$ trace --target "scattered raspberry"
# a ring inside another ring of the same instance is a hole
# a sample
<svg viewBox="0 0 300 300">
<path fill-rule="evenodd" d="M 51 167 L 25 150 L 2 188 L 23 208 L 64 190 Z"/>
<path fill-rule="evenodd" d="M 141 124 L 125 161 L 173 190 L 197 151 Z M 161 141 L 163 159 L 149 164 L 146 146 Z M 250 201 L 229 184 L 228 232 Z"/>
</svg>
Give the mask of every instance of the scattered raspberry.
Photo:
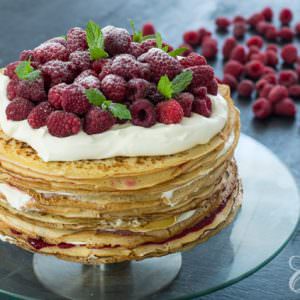
<svg viewBox="0 0 300 300">
<path fill-rule="evenodd" d="M 131 40 L 131 38 L 127 30 L 123 29 L 124 28 L 119 28 L 112 26 L 106 26 L 106 27 L 102 29 L 102 30 L 104 37 L 104 41 L 105 49 L 111 56 L 123 53 L 127 53 L 129 51 Z"/>
<path fill-rule="evenodd" d="M 73 64 L 77 72 L 81 72 L 85 70 L 90 69 L 91 65 L 90 55 L 88 51 L 81 51 L 77 50 L 77 51 L 72 52 L 69 57 L 70 62 Z"/>
<path fill-rule="evenodd" d="M 232 91 L 236 89 L 238 85 L 238 82 L 236 78 L 230 74 L 229 73 L 225 73 L 223 79 L 222 83 L 228 85 Z"/>
<path fill-rule="evenodd" d="M 130 106 L 130 110 L 132 118 L 131 122 L 135 125 L 148 128 L 149 127 L 153 126 L 156 122 L 156 114 L 155 109 L 152 103 L 145 99 L 140 99 L 136 101 Z"/>
<path fill-rule="evenodd" d="M 34 107 L 33 103 L 26 99 L 20 97 L 16 97 L 12 102 L 10 102 L 6 108 L 6 116 L 8 120 L 19 121 L 27 119 L 28 116 L 31 111 Z"/>
<path fill-rule="evenodd" d="M 291 42 L 293 39 L 295 34 L 294 32 L 291 28 L 287 27 L 282 27 L 278 32 L 278 37 L 284 42 Z"/>
<path fill-rule="evenodd" d="M 247 60 L 251 60 L 251 59 L 253 56 L 253 54 L 258 54 L 260 53 L 260 49 L 256 46 L 250 46 L 248 50 L 247 56 Z"/>
<path fill-rule="evenodd" d="M 246 43 L 248 47 L 255 46 L 259 48 L 259 49 L 262 48 L 263 44 L 264 43 L 262 38 L 260 36 L 256 35 L 252 36 L 252 37 L 248 39 Z"/>
<path fill-rule="evenodd" d="M 229 19 L 225 17 L 218 17 L 215 22 L 217 26 L 218 30 L 223 31 L 227 31 L 228 28 L 231 23 Z"/>
<path fill-rule="evenodd" d="M 129 80 L 127 84 L 127 96 L 126 98 L 133 102 L 139 99 L 145 98 L 146 94 L 146 89 L 148 89 L 151 85 L 151 83 L 143 79 L 139 78 L 135 78 L 130 80 Z"/>
<path fill-rule="evenodd" d="M 216 79 L 214 79 L 208 83 L 206 87 L 207 87 L 207 93 L 213 95 L 217 95 L 218 91 L 218 83 Z"/>
<path fill-rule="evenodd" d="M 269 83 L 273 84 L 277 84 L 277 77 L 275 73 L 267 73 L 267 75 L 265 71 L 264 73 L 265 75 L 261 78 L 267 81 Z"/>
<path fill-rule="evenodd" d="M 236 39 L 234 37 L 230 37 L 226 39 L 223 45 L 222 51 L 224 59 L 228 59 L 230 57 L 232 50 L 236 47 L 237 43 Z"/>
<path fill-rule="evenodd" d="M 211 80 L 212 81 L 214 78 L 214 72 L 213 68 L 207 65 L 203 65 L 199 66 L 195 66 L 187 68 L 187 70 L 191 70 L 193 73 L 193 77 L 192 81 L 190 85 L 191 88 L 199 86 L 207 86 Z"/>
<path fill-rule="evenodd" d="M 281 22 L 282 25 L 289 25 L 289 24 L 291 21 L 293 17 L 293 15 L 292 11 L 288 8 L 283 8 L 280 12 L 279 18 Z"/>
<path fill-rule="evenodd" d="M 262 34 L 260 35 L 265 35 L 266 31 L 268 28 L 270 24 L 271 23 L 269 23 L 265 21 L 261 21 L 256 25 L 256 29 L 257 33 Z"/>
<path fill-rule="evenodd" d="M 88 48 L 86 38 L 86 33 L 83 29 L 78 27 L 74 27 L 69 30 L 67 34 L 67 48 L 69 52 L 73 52 L 77 50 L 78 50 L 82 51 L 87 49 Z"/>
<path fill-rule="evenodd" d="M 51 113 L 47 119 L 46 125 L 50 134 L 57 137 L 66 137 L 77 134 L 80 130 L 81 124 L 79 117 L 78 117 L 72 113 L 60 111 L 56 111 Z"/>
<path fill-rule="evenodd" d="M 281 56 L 285 63 L 290 64 L 294 64 L 292 63 L 296 62 L 298 53 L 297 52 L 297 48 L 292 44 L 288 44 L 283 47 L 281 51 Z"/>
<path fill-rule="evenodd" d="M 275 85 L 269 84 L 271 83 L 266 83 L 260 91 L 259 94 L 259 96 L 264 98 L 268 98 L 270 92 L 274 86 Z"/>
<path fill-rule="evenodd" d="M 277 53 L 271 50 L 267 50 L 265 53 L 265 56 L 266 64 L 270 66 L 276 67 L 276 66 L 278 63 L 278 58 Z"/>
<path fill-rule="evenodd" d="M 264 66 L 261 62 L 257 60 L 253 60 L 253 61 L 248 62 L 245 67 L 245 71 L 248 76 L 253 79 L 257 79 L 258 78 L 262 75 L 264 70 Z"/>
<path fill-rule="evenodd" d="M 131 42 L 129 51 L 127 52 L 137 58 L 144 53 L 144 52 L 143 48 L 141 44 L 136 42 Z"/>
<path fill-rule="evenodd" d="M 166 75 L 168 76 L 170 80 L 172 79 L 178 74 L 182 71 L 182 67 L 180 63 L 177 59 L 170 56 L 162 50 L 157 48 L 152 48 L 146 53 L 139 57 L 139 60 L 148 63 L 155 81 L 159 80 L 161 76 Z M 124 65 L 122 67 L 124 70 Z"/>
<path fill-rule="evenodd" d="M 277 85 L 271 89 L 271 90 L 268 96 L 268 98 L 271 103 L 275 103 L 280 101 L 285 98 L 288 97 L 288 91 L 286 87 L 285 86 Z"/>
<path fill-rule="evenodd" d="M 178 47 L 182 48 L 186 48 L 186 49 L 181 55 L 185 57 L 192 53 L 194 51 L 193 47 L 188 44 L 184 43 L 183 43 Z"/>
<path fill-rule="evenodd" d="M 234 17 L 232 22 L 235 23 L 246 23 L 246 19 L 242 16 L 240 15 L 238 15 Z"/>
<path fill-rule="evenodd" d="M 261 79 L 257 81 L 255 85 L 256 90 L 259 92 L 262 90 L 265 85 L 269 83 L 266 79 Z"/>
<path fill-rule="evenodd" d="M 195 46 L 199 44 L 199 33 L 196 31 L 188 31 L 183 34 L 183 38 L 184 42 L 192 46 Z"/>
<path fill-rule="evenodd" d="M 258 53 L 252 54 L 250 58 L 250 61 L 259 61 L 264 65 L 265 65 L 267 61 L 266 54 L 264 52 L 260 52 Z"/>
<path fill-rule="evenodd" d="M 143 36 L 152 35 L 154 35 L 156 31 L 154 25 L 150 22 L 145 23 L 142 27 L 142 32 Z"/>
<path fill-rule="evenodd" d="M 54 109 L 49 102 L 45 101 L 47 102 L 42 102 L 32 109 L 29 115 L 28 116 L 28 122 L 31 127 L 35 129 L 39 128 L 46 125 L 46 122 L 48 117 L 54 110 Z"/>
<path fill-rule="evenodd" d="M 283 70 L 279 72 L 278 79 L 279 84 L 283 85 L 287 87 L 288 87 L 297 83 L 298 81 L 298 76 L 296 72 L 292 70 Z"/>
<path fill-rule="evenodd" d="M 62 94 L 68 85 L 65 83 L 61 83 L 59 84 L 54 86 L 49 90 L 48 95 L 48 100 L 51 105 L 55 108 L 57 109 L 61 109 L 62 107 Z"/>
<path fill-rule="evenodd" d="M 238 85 L 238 86 L 237 90 L 239 95 L 243 97 L 250 97 L 255 87 L 254 83 L 252 81 L 248 80 L 244 79 L 246 80 L 242 80 Z"/>
<path fill-rule="evenodd" d="M 249 17 L 247 21 L 249 25 L 253 28 L 256 28 L 256 26 L 260 21 L 264 21 L 265 19 L 264 15 L 261 13 L 255 13 Z"/>
<path fill-rule="evenodd" d="M 300 78 L 300 65 L 297 65 L 295 68 L 295 70 L 299 78 Z"/>
<path fill-rule="evenodd" d="M 169 124 L 171 124 L 180 123 L 184 115 L 184 114 L 183 110 L 181 106 L 176 100 L 172 99 L 171 100 L 165 101 L 158 103 L 156 107 L 157 119 L 160 123 Z"/>
<path fill-rule="evenodd" d="M 198 30 L 199 42 L 198 42 L 201 47 L 203 41 L 204 41 L 205 38 L 210 37 L 211 37 L 212 33 L 208 30 L 205 28 L 199 28 Z"/>
<path fill-rule="evenodd" d="M 97 134 L 104 132 L 108 130 L 114 125 L 115 121 L 114 117 L 112 116 L 110 112 L 106 111 L 103 110 L 98 107 L 91 107 L 89 111 L 85 114 L 83 122 L 83 129 L 88 135 Z"/>
<path fill-rule="evenodd" d="M 17 95 L 16 91 L 18 83 L 18 81 L 16 80 L 10 80 L 7 86 L 7 98 L 10 100 L 14 99 Z"/>
<path fill-rule="evenodd" d="M 207 63 L 207 62 L 204 56 L 198 54 L 194 52 L 181 59 L 180 60 L 180 64 L 185 68 L 197 65 L 206 65 Z"/>
<path fill-rule="evenodd" d="M 240 45 L 237 45 L 232 51 L 230 57 L 231 60 L 235 60 L 243 64 L 244 62 L 245 64 L 246 58 L 246 52 L 244 46 Z"/>
<path fill-rule="evenodd" d="M 117 75 L 111 74 L 104 77 L 104 78 L 101 82 L 101 89 L 104 94 L 106 98 L 117 102 L 121 102 L 125 99 L 127 87 L 127 84 L 125 80 L 121 77 Z"/>
<path fill-rule="evenodd" d="M 90 106 L 91 106 L 86 97 L 84 93 L 84 88 L 76 84 L 71 84 L 63 90 L 62 95 L 62 99 L 61 103 L 64 110 L 64 111 L 74 113 L 79 115 L 83 115 L 84 114 L 89 110 Z"/>
<path fill-rule="evenodd" d="M 262 119 L 266 118 L 271 115 L 272 110 L 271 103 L 265 98 L 260 98 L 256 99 L 252 106 L 252 109 L 256 118 Z"/>
<path fill-rule="evenodd" d="M 236 24 L 235 22 L 233 29 L 233 33 L 234 37 L 238 39 L 242 39 L 244 36 L 246 32 L 247 28 L 245 23 L 243 22 L 237 22 Z"/>
<path fill-rule="evenodd" d="M 209 97 L 206 96 L 205 98 L 195 98 L 194 102 L 193 103 L 193 112 L 197 113 L 205 117 L 210 117 L 210 116 L 212 112 L 212 103 Z"/>
<path fill-rule="evenodd" d="M 267 74 L 276 74 L 276 72 L 272 67 L 268 66 L 264 66 L 264 72 L 262 73 Z"/>
<path fill-rule="evenodd" d="M 217 44 L 217 40 L 212 38 L 205 38 L 202 43 L 202 54 L 204 57 L 208 59 L 212 59 L 216 57 L 218 50 Z"/>
<path fill-rule="evenodd" d="M 75 79 L 74 83 L 75 83 L 81 86 L 86 89 L 92 89 L 90 88 L 96 89 L 100 89 L 101 85 L 101 83 L 99 79 L 95 76 L 93 75 L 89 75 L 91 76 L 82 77 L 84 78 L 79 77 Z"/>
<path fill-rule="evenodd" d="M 34 49 L 33 52 L 33 58 L 42 64 L 51 60 L 67 61 L 68 59 L 69 53 L 66 47 L 58 43 L 44 43 Z"/>
<path fill-rule="evenodd" d="M 276 53 L 278 52 L 278 46 L 275 44 L 268 44 L 266 47 L 266 51 L 270 51 L 268 50 L 273 51 Z"/>
<path fill-rule="evenodd" d="M 201 86 L 202 87 L 197 87 L 192 89 L 192 91 L 195 97 L 200 98 L 201 98 L 201 99 L 206 97 L 207 95 L 207 87 Z"/>
<path fill-rule="evenodd" d="M 296 106 L 293 100 L 292 99 L 287 97 L 288 98 L 285 98 L 274 105 L 274 113 L 277 115 L 290 117 L 294 117 L 295 116 L 297 111 Z"/>
<path fill-rule="evenodd" d="M 225 64 L 224 69 L 224 74 L 229 74 L 235 77 L 235 78 L 239 78 L 242 74 L 244 71 L 244 66 L 240 63 L 238 61 L 232 60 L 230 60 Z"/>
<path fill-rule="evenodd" d="M 8 76 L 11 79 L 18 79 L 18 77 L 16 73 L 15 72 L 16 67 L 19 65 L 20 61 L 14 61 L 16 62 L 9 63 L 6 67 L 4 71 L 4 75 Z"/>
<path fill-rule="evenodd" d="M 300 86 L 299 84 L 295 84 L 288 87 L 288 93 L 290 97 L 300 98 Z"/>
<path fill-rule="evenodd" d="M 33 81 L 27 80 L 21 80 L 17 83 L 15 92 L 18 97 L 21 97 L 36 102 L 40 102 L 45 101 L 47 97 L 44 86 L 44 82 L 43 78 L 39 77 L 39 78 Z"/>
<path fill-rule="evenodd" d="M 298 22 L 299 23 L 296 23 L 295 28 L 295 32 L 299 37 L 300 33 L 300 22 Z"/>
<path fill-rule="evenodd" d="M 266 7 L 261 11 L 263 12 L 261 12 L 264 17 L 265 20 L 268 21 L 272 21 L 273 17 L 273 9 L 272 11 L 271 7 Z"/>
<path fill-rule="evenodd" d="M 265 34 L 265 38 L 268 40 L 272 41 L 276 40 L 277 36 L 277 30 L 275 26 L 271 24 L 266 28 Z"/>
<path fill-rule="evenodd" d="M 23 50 L 20 54 L 19 58 L 21 62 L 22 61 L 27 60 L 32 60 L 32 59 L 34 55 L 34 51 L 32 50 Z"/>
<path fill-rule="evenodd" d="M 182 93 L 180 93 L 176 98 L 177 102 L 178 101 L 181 106 L 185 117 L 190 117 L 191 115 L 194 98 L 193 94 L 186 92 Z"/>
</svg>

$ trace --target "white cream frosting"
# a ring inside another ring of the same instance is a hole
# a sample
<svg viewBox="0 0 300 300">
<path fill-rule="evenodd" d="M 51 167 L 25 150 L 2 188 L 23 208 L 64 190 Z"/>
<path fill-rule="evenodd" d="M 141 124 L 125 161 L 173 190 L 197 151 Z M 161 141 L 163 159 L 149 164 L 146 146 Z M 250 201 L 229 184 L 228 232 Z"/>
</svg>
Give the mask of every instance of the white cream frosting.
<svg viewBox="0 0 300 300">
<path fill-rule="evenodd" d="M 7 96 L 6 89 L 9 79 L 7 76 L 0 74 L 0 125 L 5 134 L 18 140 L 25 142 L 35 149 L 42 160 L 47 161 L 72 161 L 86 159 L 101 159 L 119 156 L 144 156 L 167 155 L 177 153 L 191 148 L 199 144 L 206 144 L 214 136 L 222 130 L 227 120 L 228 110 L 226 100 L 220 95 L 210 97 L 212 101 L 212 115 L 208 118 L 202 116 L 194 113 L 190 118 L 183 118 L 182 122 L 178 124 L 167 125 L 158 123 L 150 128 L 146 128 L 130 125 L 132 124 L 115 125 L 110 130 L 100 134 L 88 135 L 82 131 L 75 135 L 64 138 L 58 138 L 50 135 L 46 126 L 36 129 L 31 128 L 26 120 L 20 121 L 15 121 L 7 120 L 5 110 L 9 102 Z"/>
</svg>

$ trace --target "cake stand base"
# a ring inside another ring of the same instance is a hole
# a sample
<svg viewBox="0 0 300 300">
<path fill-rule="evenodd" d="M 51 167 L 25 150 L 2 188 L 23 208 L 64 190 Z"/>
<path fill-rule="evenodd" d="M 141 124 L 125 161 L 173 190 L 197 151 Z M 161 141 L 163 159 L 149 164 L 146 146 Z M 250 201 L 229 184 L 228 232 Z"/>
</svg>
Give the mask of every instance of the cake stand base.
<svg viewBox="0 0 300 300">
<path fill-rule="evenodd" d="M 48 289 L 57 295 L 72 299 L 101 299 L 105 300 L 120 299 L 124 300 L 129 299 L 138 299 L 154 293 L 165 287 L 172 282 L 180 271 L 182 260 L 180 252 L 179 253 L 157 258 L 152 258 L 137 262 L 136 261 L 121 263 L 109 264 L 105 264 L 94 266 L 83 265 L 78 263 L 67 262 L 54 257 L 35 254 L 33 260 L 33 265 L 34 271 L 39 281 Z"/>
</svg>

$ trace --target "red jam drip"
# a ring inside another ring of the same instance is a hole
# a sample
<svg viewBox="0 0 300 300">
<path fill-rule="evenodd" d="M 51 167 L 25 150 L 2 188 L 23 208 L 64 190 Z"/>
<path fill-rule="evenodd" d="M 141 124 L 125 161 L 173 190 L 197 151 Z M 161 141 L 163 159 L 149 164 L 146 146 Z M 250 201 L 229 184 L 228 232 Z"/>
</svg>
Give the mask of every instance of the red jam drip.
<svg viewBox="0 0 300 300">
<path fill-rule="evenodd" d="M 56 245 L 55 244 L 51 244 L 47 243 L 40 238 L 39 239 L 29 238 L 27 240 L 31 246 L 37 250 L 39 250 L 48 247 L 54 247 L 56 246 L 62 249 L 68 249 L 74 247 L 76 246 L 74 244 L 64 243 L 60 243 Z"/>
<path fill-rule="evenodd" d="M 10 229 L 11 232 L 16 235 L 22 235 L 22 233 L 14 229 Z"/>
</svg>

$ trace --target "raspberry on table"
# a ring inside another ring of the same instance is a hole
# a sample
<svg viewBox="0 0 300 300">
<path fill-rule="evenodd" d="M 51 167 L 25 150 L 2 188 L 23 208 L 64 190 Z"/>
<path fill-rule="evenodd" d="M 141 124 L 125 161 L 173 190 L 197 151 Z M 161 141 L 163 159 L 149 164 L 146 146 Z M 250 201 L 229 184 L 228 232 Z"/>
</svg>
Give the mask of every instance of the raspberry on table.
<svg viewBox="0 0 300 300">
<path fill-rule="evenodd" d="M 257 33 L 259 33 L 261 35 L 265 35 L 267 29 L 270 24 L 270 23 L 265 21 L 261 21 L 256 25 L 256 29 Z"/>
<path fill-rule="evenodd" d="M 291 42 L 293 39 L 295 34 L 293 30 L 291 28 L 287 27 L 282 27 L 282 28 L 278 30 L 278 37 L 282 40 L 280 41 L 287 42 Z"/>
<path fill-rule="evenodd" d="M 207 93 L 211 95 L 217 95 L 218 93 L 218 83 L 216 79 L 215 78 L 206 85 L 207 89 Z"/>
<path fill-rule="evenodd" d="M 181 106 L 185 117 L 190 117 L 192 112 L 192 109 L 194 98 L 193 94 L 186 92 L 182 92 L 184 93 L 180 93 L 177 97 L 176 95 L 176 100 L 178 101 Z"/>
<path fill-rule="evenodd" d="M 284 46 L 281 51 L 281 56 L 285 63 L 290 64 L 292 64 L 296 62 L 297 60 L 298 52 L 296 46 L 292 44 L 288 44 Z"/>
<path fill-rule="evenodd" d="M 207 63 L 207 62 L 204 56 L 198 54 L 194 52 L 191 53 L 185 57 L 184 56 L 181 60 L 180 58 L 180 64 L 185 68 L 197 65 L 206 65 Z"/>
<path fill-rule="evenodd" d="M 244 36 L 246 32 L 247 28 L 246 24 L 243 22 L 236 22 L 235 24 L 234 22 L 233 33 L 234 37 L 237 39 L 242 39 Z"/>
<path fill-rule="evenodd" d="M 261 13 L 255 13 L 253 14 L 248 18 L 247 23 L 253 28 L 255 28 L 257 24 L 261 21 L 264 21 L 265 19 L 264 15 Z"/>
<path fill-rule="evenodd" d="M 273 11 L 271 7 L 266 7 L 261 11 L 263 12 L 261 12 L 264 17 L 265 20 L 268 21 L 272 21 L 273 17 Z"/>
<path fill-rule="evenodd" d="M 278 33 L 276 27 L 272 24 L 271 24 L 266 28 L 265 33 L 265 38 L 268 40 L 273 41 L 277 39 Z"/>
<path fill-rule="evenodd" d="M 155 108 L 151 102 L 146 99 L 138 99 L 130 106 L 130 110 L 132 118 L 131 121 L 134 125 L 148 128 L 149 127 L 153 126 L 156 122 L 156 113 Z"/>
<path fill-rule="evenodd" d="M 49 90 L 48 95 L 48 100 L 51 105 L 55 108 L 57 109 L 61 109 L 62 107 L 62 95 L 63 91 L 67 88 L 68 85 L 65 83 L 61 83 L 59 84 L 54 86 Z"/>
<path fill-rule="evenodd" d="M 229 26 L 230 26 L 231 22 L 228 18 L 224 17 L 218 17 L 215 21 L 216 25 L 218 29 L 218 30 L 223 31 L 227 31 Z"/>
<path fill-rule="evenodd" d="M 247 60 L 251 60 L 254 54 L 258 54 L 260 53 L 260 49 L 256 46 L 250 46 L 248 50 L 247 56 Z"/>
<path fill-rule="evenodd" d="M 248 76 L 253 79 L 257 79 L 261 76 L 263 75 L 264 67 L 264 66 L 261 61 L 255 60 L 248 62 L 245 67 L 245 71 Z"/>
<path fill-rule="evenodd" d="M 46 42 L 37 47 L 33 50 L 33 59 L 36 60 L 42 64 L 52 60 L 66 61 L 68 60 L 69 52 L 66 47 L 61 44 L 57 43 Z"/>
<path fill-rule="evenodd" d="M 111 56 L 123 53 L 127 53 L 129 51 L 131 40 L 130 33 L 129 35 L 128 31 L 122 28 L 118 28 L 113 26 L 107 26 L 102 29 L 102 30 L 104 38 L 104 45 L 105 49 Z"/>
<path fill-rule="evenodd" d="M 230 74 L 229 73 L 225 73 L 223 78 L 222 83 L 227 85 L 229 86 L 231 90 L 235 90 L 237 88 L 238 84 L 238 82 L 236 78 Z"/>
<path fill-rule="evenodd" d="M 83 122 L 83 129 L 88 135 L 97 134 L 104 132 L 108 130 L 115 124 L 115 120 L 114 118 L 109 111 L 105 111 L 98 107 L 92 106 L 89 111 L 85 114 Z"/>
<path fill-rule="evenodd" d="M 243 64 L 246 60 L 246 51 L 243 45 L 237 45 L 232 51 L 230 57 L 231 60 L 235 60 Z"/>
<path fill-rule="evenodd" d="M 263 79 L 267 81 L 269 83 L 273 84 L 277 84 L 277 75 L 274 73 L 268 73 L 264 72 L 265 75 L 264 75 L 260 78 Z"/>
<path fill-rule="evenodd" d="M 252 37 L 248 39 L 246 43 L 248 47 L 255 46 L 259 48 L 259 49 L 262 48 L 263 44 L 264 44 L 263 40 L 260 36 L 256 35 L 252 36 Z"/>
<path fill-rule="evenodd" d="M 255 116 L 256 117 L 260 119 L 264 119 L 270 116 L 272 112 L 272 107 L 270 102 L 265 98 L 261 97 L 261 98 L 256 99 L 252 106 L 252 109 Z"/>
<path fill-rule="evenodd" d="M 70 53 L 69 57 L 69 61 L 74 65 L 75 69 L 79 72 L 81 72 L 85 70 L 90 69 L 91 65 L 91 61 L 89 52 L 87 51 L 82 51 L 78 50 L 71 53 Z"/>
<path fill-rule="evenodd" d="M 67 48 L 69 52 L 73 52 L 77 50 L 81 50 L 82 51 L 87 49 L 88 47 L 86 39 L 86 31 L 83 29 L 79 27 L 73 27 L 75 28 L 71 28 L 67 33 L 67 38 L 66 36 L 67 42 Z"/>
<path fill-rule="evenodd" d="M 288 90 L 285 86 L 279 85 L 275 85 L 271 90 L 268 96 L 268 98 L 271 103 L 275 103 L 281 101 L 283 99 L 288 97 Z"/>
<path fill-rule="evenodd" d="M 276 67 L 278 63 L 278 57 L 276 52 L 271 50 L 267 50 L 265 53 L 265 56 L 266 64 L 270 66 Z"/>
<path fill-rule="evenodd" d="M 146 92 L 146 91 L 152 84 L 149 82 L 143 79 L 139 78 L 136 78 L 129 80 L 127 84 L 127 96 L 126 98 L 133 102 L 139 99 L 145 98 Z"/>
<path fill-rule="evenodd" d="M 34 107 L 34 104 L 30 101 L 26 99 L 20 97 L 16 97 L 12 102 L 10 102 L 6 108 L 6 116 L 8 120 L 17 121 L 25 120 Z"/>
<path fill-rule="evenodd" d="M 28 122 L 31 127 L 35 129 L 39 128 L 46 125 L 46 122 L 48 117 L 55 109 L 51 105 L 49 102 L 45 101 L 40 103 L 32 109 L 28 116 Z"/>
<path fill-rule="evenodd" d="M 300 33 L 300 22 L 298 22 L 297 24 L 296 22 L 294 29 L 295 27 L 295 31 L 296 35 L 298 35 L 299 37 Z"/>
<path fill-rule="evenodd" d="M 266 51 L 270 51 L 268 50 L 273 51 L 276 53 L 278 52 L 278 46 L 275 44 L 268 44 L 266 47 Z"/>
<path fill-rule="evenodd" d="M 192 46 L 197 46 L 199 43 L 199 33 L 196 31 L 186 31 L 183 35 L 183 41 L 188 44 Z"/>
<path fill-rule="evenodd" d="M 192 83 L 191 81 L 190 87 L 192 88 L 200 86 L 207 86 L 209 82 L 213 80 L 214 78 L 214 71 L 212 67 L 208 65 L 200 65 L 202 66 L 198 66 L 188 67 L 187 70 L 191 70 L 193 74 Z"/>
<path fill-rule="evenodd" d="M 292 11 L 288 8 L 284 8 L 280 11 L 279 18 L 282 25 L 289 25 L 289 24 L 291 21 L 293 17 L 293 15 Z"/>
<path fill-rule="evenodd" d="M 90 88 L 96 89 L 100 89 L 101 87 L 101 83 L 97 76 L 92 75 L 81 78 L 80 77 L 76 79 L 75 79 L 74 83 L 75 83 L 85 88 L 86 89 L 92 89 Z"/>
<path fill-rule="evenodd" d="M 206 97 L 208 92 L 207 89 L 207 87 L 205 86 L 198 87 L 200 86 L 193 88 L 192 91 L 193 95 L 198 98 L 202 98 L 201 99 Z"/>
<path fill-rule="evenodd" d="M 218 50 L 217 44 L 217 40 L 210 37 L 209 38 L 205 38 L 202 43 L 202 54 L 205 58 L 210 59 L 212 59 L 216 57 Z"/>
<path fill-rule="evenodd" d="M 32 80 L 19 80 L 16 86 L 16 90 L 15 91 L 17 96 L 27 99 L 28 99 L 34 102 L 41 102 L 45 100 L 46 100 L 47 96 L 44 85 L 44 81 L 42 77 L 40 77 L 35 80 L 31 81 Z"/>
<path fill-rule="evenodd" d="M 264 72 L 262 73 L 267 74 L 276 74 L 276 72 L 274 68 L 270 66 L 264 66 Z"/>
<path fill-rule="evenodd" d="M 8 76 L 11 79 L 18 79 L 18 77 L 16 73 L 15 72 L 16 68 L 20 63 L 20 61 L 14 61 L 16 62 L 9 63 L 4 70 L 4 75 Z"/>
<path fill-rule="evenodd" d="M 142 32 L 143 36 L 152 35 L 154 35 L 156 31 L 154 26 L 153 23 L 149 22 L 147 22 L 143 24 L 142 28 Z"/>
<path fill-rule="evenodd" d="M 265 85 L 269 83 L 267 80 L 262 78 L 263 79 L 258 80 L 255 85 L 256 90 L 259 92 L 262 90 Z"/>
<path fill-rule="evenodd" d="M 222 51 L 223 55 L 224 60 L 225 59 L 229 59 L 230 56 L 233 49 L 236 47 L 237 43 L 236 39 L 234 37 L 230 37 L 226 39 L 223 45 Z"/>
<path fill-rule="evenodd" d="M 120 76 L 112 74 L 108 74 L 110 75 L 105 76 L 103 80 L 101 82 L 101 89 L 107 99 L 112 100 L 116 102 L 120 102 L 124 101 L 126 95 L 127 87 L 127 82 Z"/>
<path fill-rule="evenodd" d="M 84 88 L 76 84 L 72 84 L 68 86 L 62 91 L 62 99 L 61 104 L 64 111 L 69 112 L 76 114 L 81 115 L 85 114 L 89 109 L 91 105 L 86 97 L 84 92 Z"/>
<path fill-rule="evenodd" d="M 259 92 L 259 96 L 261 97 L 268 98 L 270 92 L 274 86 L 273 84 L 268 83 L 267 82 Z"/>
<path fill-rule="evenodd" d="M 49 132 L 52 136 L 61 137 L 66 137 L 77 134 L 80 130 L 81 126 L 81 121 L 79 117 L 78 118 L 75 114 L 68 112 L 60 111 L 56 111 L 54 112 L 53 112 L 48 116 L 46 124 Z"/>
<path fill-rule="evenodd" d="M 180 123 L 184 115 L 184 113 L 180 103 L 173 99 L 169 99 L 171 100 L 161 102 L 157 104 L 156 109 L 157 119 L 160 123 L 169 124 L 173 124 Z"/>
<path fill-rule="evenodd" d="M 290 117 L 294 117 L 296 115 L 297 109 L 295 104 L 293 100 L 292 99 L 287 97 L 280 101 L 274 104 L 274 113 L 277 115 Z"/>
<path fill-rule="evenodd" d="M 238 85 L 238 86 L 237 90 L 239 95 L 243 97 L 250 97 L 255 87 L 254 83 L 250 80 L 244 79 Z"/>
<path fill-rule="evenodd" d="M 242 23 L 246 23 L 246 19 L 242 16 L 240 15 L 238 15 L 234 17 L 232 21 L 233 23 L 237 23 L 241 22 Z"/>
<path fill-rule="evenodd" d="M 193 112 L 194 112 L 208 118 L 211 114 L 212 112 L 212 104 L 211 99 L 207 96 L 204 98 L 195 98 L 195 100 L 193 102 Z"/>
<path fill-rule="evenodd" d="M 8 82 L 7 89 L 7 98 L 10 100 L 14 99 L 17 95 L 16 91 L 18 83 L 18 81 L 16 80 L 11 80 Z"/>
<path fill-rule="evenodd" d="M 229 60 L 225 65 L 223 70 L 224 72 L 224 74 L 229 74 L 235 77 L 235 78 L 239 78 L 242 75 L 244 71 L 244 67 L 240 62 L 233 60 Z"/>
<path fill-rule="evenodd" d="M 199 39 L 198 43 L 201 47 L 203 41 L 204 41 L 205 38 L 213 36 L 212 35 L 212 33 L 210 31 L 203 27 L 199 28 L 197 32 L 198 32 L 198 35 Z"/>
<path fill-rule="evenodd" d="M 297 83 L 298 81 L 298 76 L 296 72 L 292 70 L 282 70 L 279 72 L 278 79 L 279 84 L 284 86 L 288 87 Z"/>
<path fill-rule="evenodd" d="M 299 84 L 295 84 L 288 87 L 288 93 L 289 97 L 293 97 L 299 99 L 300 97 L 300 86 Z"/>
</svg>

